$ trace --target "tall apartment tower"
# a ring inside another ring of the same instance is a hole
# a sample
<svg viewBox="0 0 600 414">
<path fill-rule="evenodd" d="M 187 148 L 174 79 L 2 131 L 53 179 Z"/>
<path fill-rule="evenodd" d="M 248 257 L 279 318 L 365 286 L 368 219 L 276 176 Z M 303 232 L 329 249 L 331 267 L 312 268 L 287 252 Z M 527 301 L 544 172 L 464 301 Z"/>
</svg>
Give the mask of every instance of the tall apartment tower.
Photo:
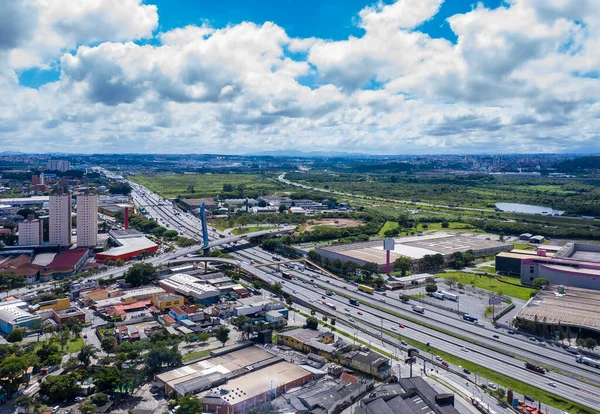
<svg viewBox="0 0 600 414">
<path fill-rule="evenodd" d="M 34 246 L 43 244 L 43 224 L 42 220 L 35 219 L 33 215 L 29 215 L 25 221 L 18 224 L 18 242 L 20 246 Z"/>
<path fill-rule="evenodd" d="M 69 246 L 71 242 L 72 223 L 71 218 L 71 194 L 66 194 L 58 193 L 49 196 L 49 243 L 61 246 Z"/>
<path fill-rule="evenodd" d="M 78 247 L 93 247 L 97 245 L 98 223 L 98 199 L 96 194 L 90 194 L 87 192 L 77 196 L 77 243 Z"/>
</svg>

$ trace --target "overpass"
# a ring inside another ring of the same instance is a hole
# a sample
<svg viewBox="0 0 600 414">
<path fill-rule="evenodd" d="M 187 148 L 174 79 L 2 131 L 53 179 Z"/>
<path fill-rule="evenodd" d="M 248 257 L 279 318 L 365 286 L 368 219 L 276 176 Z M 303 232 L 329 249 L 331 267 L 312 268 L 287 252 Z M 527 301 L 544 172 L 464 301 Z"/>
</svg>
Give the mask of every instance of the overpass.
<svg viewBox="0 0 600 414">
<path fill-rule="evenodd" d="M 233 242 L 237 242 L 244 239 L 249 239 L 262 236 L 279 234 L 288 233 L 291 231 L 295 230 L 295 226 L 285 226 L 280 228 L 257 231 L 238 235 L 225 237 L 210 241 L 206 244 L 205 244 L 200 248 L 205 249 L 210 249 L 224 244 L 228 244 Z"/>
</svg>

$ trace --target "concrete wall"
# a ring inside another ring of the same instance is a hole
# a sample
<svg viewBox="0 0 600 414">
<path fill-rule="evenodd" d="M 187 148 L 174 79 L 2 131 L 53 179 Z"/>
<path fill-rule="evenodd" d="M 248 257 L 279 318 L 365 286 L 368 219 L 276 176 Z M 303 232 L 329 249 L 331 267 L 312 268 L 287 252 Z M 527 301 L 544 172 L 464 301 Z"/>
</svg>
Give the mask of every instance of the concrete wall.
<svg viewBox="0 0 600 414">
<path fill-rule="evenodd" d="M 564 272 L 560 270 L 548 268 L 538 264 L 530 264 L 524 263 L 521 267 L 521 283 L 525 285 L 532 285 L 534 280 L 537 278 L 544 278 L 549 280 L 551 284 L 555 284 L 589 289 L 600 290 L 600 277 L 595 277 L 587 275 L 579 275 L 577 274 Z"/>
</svg>

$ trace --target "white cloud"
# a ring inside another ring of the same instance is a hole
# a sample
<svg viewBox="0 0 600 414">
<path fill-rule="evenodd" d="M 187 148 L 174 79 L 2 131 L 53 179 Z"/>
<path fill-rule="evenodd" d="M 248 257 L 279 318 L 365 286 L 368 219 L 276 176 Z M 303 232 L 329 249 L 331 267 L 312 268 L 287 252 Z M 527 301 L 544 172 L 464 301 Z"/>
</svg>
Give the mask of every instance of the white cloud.
<svg viewBox="0 0 600 414">
<path fill-rule="evenodd" d="M 458 41 L 432 38 L 416 29 L 438 12 L 442 0 L 399 0 L 391 5 L 378 4 L 361 10 L 356 23 L 365 34 L 340 41 L 312 38 L 290 38 L 283 28 L 272 22 L 259 25 L 247 22 L 220 28 L 190 25 L 155 34 L 159 43 L 140 44 L 133 41 L 151 36 L 159 25 L 157 9 L 138 0 L 56 1 L 29 1 L 6 7 L 0 19 L 0 56 L 12 64 L 0 70 L 0 141 L 6 149 L 22 149 L 21 142 L 35 142 L 34 151 L 239 152 L 273 148 L 326 149 L 380 153 L 488 152 L 600 150 L 596 142 L 599 127 L 600 11 L 593 0 L 513 0 L 491 11 L 480 4 L 468 12 L 447 19 Z M 55 66 L 61 69 L 60 79 L 36 90 L 20 86 L 15 69 Z"/>
</svg>

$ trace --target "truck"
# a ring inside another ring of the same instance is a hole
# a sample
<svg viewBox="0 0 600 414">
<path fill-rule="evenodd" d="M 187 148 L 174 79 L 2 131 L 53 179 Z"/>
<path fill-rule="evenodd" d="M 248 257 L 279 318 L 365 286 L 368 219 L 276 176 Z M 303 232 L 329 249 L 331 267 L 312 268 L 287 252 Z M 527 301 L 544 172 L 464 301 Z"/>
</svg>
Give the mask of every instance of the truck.
<svg viewBox="0 0 600 414">
<path fill-rule="evenodd" d="M 431 296 L 438 299 L 443 300 L 444 300 L 444 295 L 440 292 L 433 292 Z"/>
<path fill-rule="evenodd" d="M 478 318 L 469 314 L 464 314 L 463 317 L 463 319 L 470 322 L 474 322 L 474 323 L 478 321 Z"/>
<path fill-rule="evenodd" d="M 578 347 L 576 347 L 570 346 L 566 348 L 566 350 L 567 352 L 575 354 L 579 354 L 579 352 L 580 352 Z"/>
<path fill-rule="evenodd" d="M 412 310 L 415 312 L 423 314 L 425 310 L 422 306 L 418 306 L 416 305 L 412 307 Z"/>
<path fill-rule="evenodd" d="M 444 297 L 446 299 L 453 301 L 458 301 L 458 295 L 452 294 L 448 292 L 444 291 L 440 291 L 439 293 L 441 293 Z"/>
<path fill-rule="evenodd" d="M 374 293 L 374 289 L 375 288 L 364 285 L 358 285 L 358 289 L 361 291 L 372 294 Z"/>
<path fill-rule="evenodd" d="M 330 302 L 326 303 L 327 306 L 334 310 L 336 310 L 336 306 L 332 303 L 328 303 Z"/>
<path fill-rule="evenodd" d="M 542 367 L 530 362 L 526 362 L 525 365 L 526 368 L 534 371 L 540 373 L 544 374 L 546 373 L 546 369 L 543 367 Z"/>
<path fill-rule="evenodd" d="M 600 360 L 593 359 L 588 357 L 584 357 L 578 354 L 575 358 L 576 362 L 591 366 L 596 368 L 600 368 Z"/>
<path fill-rule="evenodd" d="M 359 301 L 358 303 L 357 299 L 353 298 L 349 298 L 349 302 L 350 304 L 355 306 L 359 306 Z"/>
</svg>

